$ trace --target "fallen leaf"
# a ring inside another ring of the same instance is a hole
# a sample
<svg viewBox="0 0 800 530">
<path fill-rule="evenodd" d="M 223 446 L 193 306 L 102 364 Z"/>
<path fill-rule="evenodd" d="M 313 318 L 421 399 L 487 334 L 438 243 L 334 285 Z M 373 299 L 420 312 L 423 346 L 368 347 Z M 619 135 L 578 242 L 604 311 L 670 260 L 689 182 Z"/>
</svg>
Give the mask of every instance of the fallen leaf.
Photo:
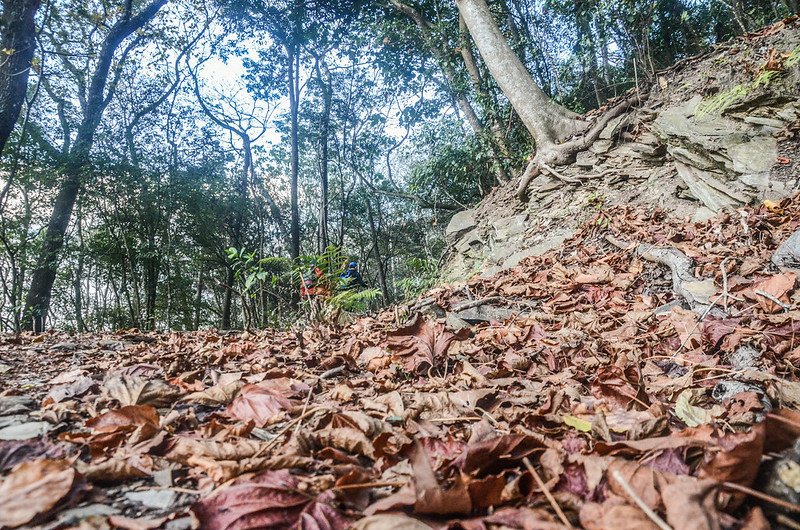
<svg viewBox="0 0 800 530">
<path fill-rule="evenodd" d="M 57 460 L 44 459 L 40 460 L 24 462 L 16 467 L 0 482 L 0 527 L 16 527 L 27 524 L 35 524 L 45 521 L 56 511 L 77 502 L 85 491 L 85 484 L 82 478 L 66 460 Z"/>
</svg>

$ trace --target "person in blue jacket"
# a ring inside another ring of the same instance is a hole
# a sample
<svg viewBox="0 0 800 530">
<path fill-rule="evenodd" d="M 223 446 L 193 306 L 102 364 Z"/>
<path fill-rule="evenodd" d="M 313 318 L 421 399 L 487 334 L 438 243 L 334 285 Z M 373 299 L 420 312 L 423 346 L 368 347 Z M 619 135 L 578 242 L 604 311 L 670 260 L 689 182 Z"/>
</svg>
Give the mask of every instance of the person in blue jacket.
<svg viewBox="0 0 800 530">
<path fill-rule="evenodd" d="M 358 269 L 358 263 L 355 261 L 350 261 L 347 265 L 344 271 L 340 274 L 341 284 L 341 290 L 348 290 L 367 287 Z"/>
</svg>

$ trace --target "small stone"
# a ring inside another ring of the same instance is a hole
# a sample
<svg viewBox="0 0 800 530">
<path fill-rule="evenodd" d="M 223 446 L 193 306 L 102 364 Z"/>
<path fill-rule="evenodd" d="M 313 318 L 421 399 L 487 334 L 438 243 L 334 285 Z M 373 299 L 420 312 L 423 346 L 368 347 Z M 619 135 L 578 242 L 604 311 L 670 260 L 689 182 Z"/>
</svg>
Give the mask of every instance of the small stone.
<svg viewBox="0 0 800 530">
<path fill-rule="evenodd" d="M 50 429 L 51 425 L 47 422 L 29 422 L 20 424 L 13 425 L 0 429 L 0 440 L 26 440 L 36 438 L 42 436 Z"/>
<path fill-rule="evenodd" d="M 456 213 L 451 219 L 445 230 L 445 235 L 447 239 L 454 240 L 473 229 L 477 226 L 474 210 L 468 209 Z"/>
<path fill-rule="evenodd" d="M 168 489 L 161 489 L 159 490 L 150 490 L 129 492 L 125 493 L 125 497 L 131 501 L 153 509 L 164 510 L 171 507 L 177 499 L 178 495 L 176 492 Z"/>
<path fill-rule="evenodd" d="M 734 370 L 739 370 L 756 367 L 761 357 L 761 353 L 756 349 L 751 346 L 740 346 L 734 353 L 729 355 L 729 362 Z"/>
</svg>

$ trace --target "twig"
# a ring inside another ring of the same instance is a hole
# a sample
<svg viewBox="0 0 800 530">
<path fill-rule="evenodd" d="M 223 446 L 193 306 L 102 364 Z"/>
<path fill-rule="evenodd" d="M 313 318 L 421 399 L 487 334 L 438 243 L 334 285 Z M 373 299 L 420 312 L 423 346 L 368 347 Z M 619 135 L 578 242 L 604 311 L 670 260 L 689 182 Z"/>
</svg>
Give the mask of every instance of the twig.
<svg viewBox="0 0 800 530">
<path fill-rule="evenodd" d="M 797 522 L 790 518 L 782 514 L 778 514 L 776 517 L 776 522 L 793 530 L 800 530 L 800 526 Z"/>
<path fill-rule="evenodd" d="M 779 299 L 773 295 L 764 291 L 760 290 L 755 290 L 754 293 L 763 297 L 775 303 L 781 307 L 784 311 L 788 311 L 791 309 L 790 305 L 783 302 Z"/>
<path fill-rule="evenodd" d="M 693 327 L 689 332 L 687 337 L 672 356 L 673 357 L 682 351 L 682 350 L 692 337 L 699 326 L 703 321 L 705 317 L 709 314 L 711 310 L 718 302 L 724 295 L 724 293 L 717 296 L 705 310 L 700 317 Z"/>
<path fill-rule="evenodd" d="M 385 482 L 374 482 L 366 483 L 350 484 L 335 486 L 330 489 L 337 490 L 344 490 L 363 489 L 383 487 L 401 487 L 407 484 L 407 482 L 401 481 L 389 481 Z"/>
<path fill-rule="evenodd" d="M 790 511 L 800 513 L 800 505 L 794 504 L 742 485 L 730 482 L 722 482 L 718 485 L 725 489 L 731 490 L 749 495 L 756 498 L 775 505 Z"/>
<path fill-rule="evenodd" d="M 322 380 L 327 379 L 342 372 L 346 369 L 346 365 L 342 365 L 335 367 L 324 372 L 318 376 L 318 380 Z"/>
<path fill-rule="evenodd" d="M 265 452 L 269 450 L 278 443 L 283 435 L 287 433 L 292 426 L 306 418 L 321 411 L 332 411 L 334 410 L 327 407 L 316 407 L 293 419 L 286 424 L 265 447 L 257 453 L 254 457 L 260 456 Z"/>
<path fill-rule="evenodd" d="M 569 521 L 556 501 L 552 494 L 536 471 L 527 457 L 523 457 L 523 462 L 541 490 L 557 514 L 562 523 L 569 528 L 574 528 Z"/>
<path fill-rule="evenodd" d="M 294 431 L 293 436 L 297 434 L 302 425 L 302 421 L 305 417 L 306 411 L 309 405 L 315 387 L 323 380 L 329 378 L 342 372 L 346 369 L 346 365 L 340 365 L 324 372 L 318 376 L 312 385 L 311 385 L 297 424 Z"/>
<path fill-rule="evenodd" d="M 652 522 L 662 530 L 674 530 L 669 525 L 648 506 L 627 482 L 619 471 L 620 470 L 614 470 L 610 473 L 630 498 L 645 514 Z"/>
</svg>

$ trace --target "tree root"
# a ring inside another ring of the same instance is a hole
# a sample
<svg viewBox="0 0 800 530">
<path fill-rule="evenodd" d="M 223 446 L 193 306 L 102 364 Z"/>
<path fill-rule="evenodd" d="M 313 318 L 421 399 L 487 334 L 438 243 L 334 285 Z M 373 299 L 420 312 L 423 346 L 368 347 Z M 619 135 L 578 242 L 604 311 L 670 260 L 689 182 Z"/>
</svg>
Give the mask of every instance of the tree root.
<svg viewBox="0 0 800 530">
<path fill-rule="evenodd" d="M 712 279 L 698 280 L 693 273 L 693 261 L 680 250 L 670 247 L 658 247 L 651 245 L 622 242 L 610 235 L 606 235 L 606 240 L 615 246 L 626 251 L 633 250 L 636 255 L 647 261 L 669 267 L 672 274 L 673 292 L 679 297 L 685 300 L 691 309 L 698 314 L 706 313 L 713 304 L 710 300 L 714 290 Z"/>
<path fill-rule="evenodd" d="M 635 92 L 600 116 L 594 124 L 582 135 L 574 139 L 558 145 L 543 146 L 529 163 L 521 177 L 516 193 L 517 198 L 523 202 L 527 202 L 527 189 L 531 181 L 541 174 L 542 170 L 546 171 L 558 179 L 571 184 L 579 184 L 581 179 L 573 179 L 565 177 L 556 171 L 552 166 L 566 165 L 573 162 L 577 153 L 588 149 L 599 137 L 602 132 L 611 121 L 624 113 L 629 109 L 647 99 L 649 92 Z"/>
</svg>

